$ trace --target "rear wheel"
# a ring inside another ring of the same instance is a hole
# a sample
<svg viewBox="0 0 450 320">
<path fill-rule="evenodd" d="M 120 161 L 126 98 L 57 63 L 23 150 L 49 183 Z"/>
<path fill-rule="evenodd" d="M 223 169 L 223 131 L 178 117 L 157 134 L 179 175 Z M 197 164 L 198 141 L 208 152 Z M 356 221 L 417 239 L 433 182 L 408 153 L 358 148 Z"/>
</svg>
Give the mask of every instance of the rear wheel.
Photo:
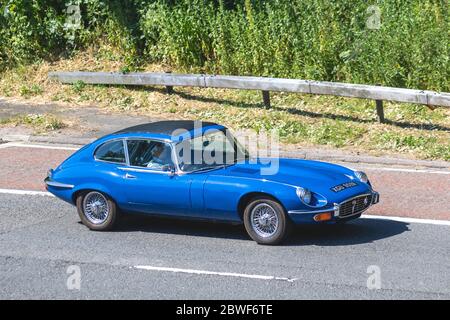
<svg viewBox="0 0 450 320">
<path fill-rule="evenodd" d="M 103 231 L 109 230 L 113 228 L 116 222 L 118 213 L 118 209 L 114 201 L 102 192 L 96 191 L 90 191 L 79 194 L 76 201 L 79 216 L 83 224 L 92 230 Z"/>
<path fill-rule="evenodd" d="M 291 226 L 291 222 L 286 215 L 284 208 L 276 201 L 268 197 L 261 196 L 252 199 L 246 207 L 243 215 L 245 228 L 251 238 L 260 244 L 273 245 L 281 243 L 287 236 Z"/>
</svg>

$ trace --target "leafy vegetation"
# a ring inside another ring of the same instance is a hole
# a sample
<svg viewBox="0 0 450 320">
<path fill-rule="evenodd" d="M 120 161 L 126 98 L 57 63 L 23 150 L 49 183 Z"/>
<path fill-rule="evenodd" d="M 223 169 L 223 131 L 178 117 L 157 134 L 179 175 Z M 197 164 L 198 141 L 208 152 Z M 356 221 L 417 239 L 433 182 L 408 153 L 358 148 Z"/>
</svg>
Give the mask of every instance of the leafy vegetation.
<svg viewBox="0 0 450 320">
<path fill-rule="evenodd" d="M 122 61 L 121 72 L 131 72 L 148 63 L 162 63 L 176 69 L 227 74 L 254 75 L 339 81 L 449 91 L 449 33 L 448 0 L 394 0 L 359 2 L 352 0 L 272 0 L 268 1 L 248 0 L 111 0 L 74 0 L 56 1 L 6 0 L 0 4 L 0 68 L 43 59 L 54 59 L 62 56 L 66 57 L 93 44 L 98 46 L 98 54 L 110 59 Z M 75 23 L 78 16 L 72 5 L 79 6 L 79 24 Z"/>
<path fill-rule="evenodd" d="M 341 0 L 337 1 L 321 0 L 67 0 L 61 1 L 3 0 L 0 4 L 0 95 L 25 98 L 31 101 L 67 103 L 74 105 L 100 105 L 114 112 L 136 113 L 165 118 L 185 118 L 217 121 L 236 129 L 245 128 L 260 130 L 278 129 L 282 142 L 307 147 L 320 145 L 368 152 L 374 154 L 401 153 L 421 158 L 450 160 L 450 110 L 440 109 L 432 111 L 425 106 L 385 103 L 386 124 L 376 124 L 373 101 L 280 93 L 271 93 L 272 108 L 262 108 L 260 92 L 212 89 L 176 88 L 176 94 L 168 95 L 160 88 L 141 88 L 94 86 L 79 82 L 66 87 L 48 80 L 46 72 L 60 70 L 117 71 L 125 73 L 141 70 L 147 71 L 200 72 L 223 74 L 254 75 L 374 84 L 444 91 L 450 91 L 450 61 L 448 0 L 377 0 L 367 1 Z M 26 116 L 8 122 L 47 128 L 59 128 L 58 121 L 45 121 L 40 117 Z M 76 24 L 76 11 L 73 6 L 80 8 L 80 23 Z"/>
<path fill-rule="evenodd" d="M 37 95 L 41 94 L 43 90 L 42 89 L 39 85 L 35 84 L 33 84 L 30 86 L 23 85 L 20 89 L 20 95 L 24 97 L 28 97 Z"/>
<path fill-rule="evenodd" d="M 228 126 L 233 129 L 252 129 L 257 131 L 277 129 L 282 143 L 288 148 L 337 148 L 379 155 L 393 154 L 416 158 L 450 160 L 450 110 L 443 108 L 433 110 L 421 105 L 385 103 L 385 114 L 388 122 L 384 124 L 377 123 L 374 102 L 369 100 L 350 99 L 338 97 L 292 94 L 288 93 L 271 93 L 272 108 L 263 107 L 261 92 L 255 91 L 175 87 L 175 94 L 167 95 L 165 88 L 157 87 L 96 86 L 80 82 L 70 85 L 63 85 L 47 79 L 48 71 L 78 69 L 82 66 L 85 70 L 108 71 L 117 70 L 118 64 L 87 50 L 69 59 L 63 59 L 52 64 L 43 63 L 25 68 L 16 68 L 5 72 L 0 80 L 0 96 L 20 97 L 22 87 L 31 87 L 37 83 L 41 89 L 40 93 L 26 98 L 31 103 L 58 103 L 64 110 L 65 106 L 90 106 L 94 105 L 104 108 L 104 112 L 114 112 L 145 115 L 155 119 L 197 119 L 214 121 Z M 162 65 L 146 65 L 145 70 L 159 72 L 163 70 Z"/>
<path fill-rule="evenodd" d="M 63 121 L 53 115 L 49 114 L 29 114 L 0 120 L 0 125 L 22 125 L 30 127 L 34 129 L 36 133 L 41 133 L 58 130 L 63 128 L 67 126 Z"/>
</svg>

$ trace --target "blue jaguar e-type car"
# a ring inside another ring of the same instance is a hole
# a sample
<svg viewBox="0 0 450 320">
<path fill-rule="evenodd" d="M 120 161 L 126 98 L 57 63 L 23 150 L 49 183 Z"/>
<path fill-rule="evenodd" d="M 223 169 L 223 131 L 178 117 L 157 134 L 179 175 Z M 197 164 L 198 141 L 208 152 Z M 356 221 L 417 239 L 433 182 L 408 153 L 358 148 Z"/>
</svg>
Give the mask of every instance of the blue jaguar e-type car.
<svg viewBox="0 0 450 320">
<path fill-rule="evenodd" d="M 366 174 L 337 165 L 322 162 L 294 159 L 277 159 L 277 170 L 269 174 L 263 173 L 269 161 L 250 157 L 247 151 L 225 127 L 214 123 L 190 121 L 161 121 L 131 127 L 103 137 L 81 148 L 55 169 L 49 171 L 45 181 L 47 190 L 63 200 L 76 205 L 81 221 L 91 230 L 107 230 L 112 228 L 122 213 L 142 213 L 243 223 L 250 237 L 260 244 L 278 244 L 285 238 L 292 224 L 342 222 L 359 217 L 363 211 L 379 201 L 379 194 L 373 190 Z"/>
</svg>

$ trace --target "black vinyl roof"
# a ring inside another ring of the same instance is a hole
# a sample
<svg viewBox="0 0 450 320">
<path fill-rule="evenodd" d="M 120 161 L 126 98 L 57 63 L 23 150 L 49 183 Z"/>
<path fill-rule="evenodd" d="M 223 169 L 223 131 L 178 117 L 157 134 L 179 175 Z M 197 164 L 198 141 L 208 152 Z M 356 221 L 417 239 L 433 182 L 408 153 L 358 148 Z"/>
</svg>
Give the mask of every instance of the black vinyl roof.
<svg viewBox="0 0 450 320">
<path fill-rule="evenodd" d="M 127 133 L 140 132 L 160 134 L 167 135 L 172 135 L 173 132 L 178 129 L 183 129 L 189 131 L 193 130 L 201 125 L 201 127 L 205 127 L 217 125 L 216 123 L 211 122 L 207 122 L 188 120 L 171 120 L 167 121 L 160 121 L 142 124 L 126 128 L 119 131 L 115 132 L 116 134 L 123 133 Z"/>
</svg>

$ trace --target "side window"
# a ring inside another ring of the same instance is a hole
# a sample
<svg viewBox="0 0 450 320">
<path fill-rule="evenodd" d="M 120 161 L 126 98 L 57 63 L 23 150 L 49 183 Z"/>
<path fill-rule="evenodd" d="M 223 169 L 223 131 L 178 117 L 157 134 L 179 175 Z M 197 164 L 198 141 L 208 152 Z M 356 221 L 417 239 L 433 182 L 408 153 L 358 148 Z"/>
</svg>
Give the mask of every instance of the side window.
<svg viewBox="0 0 450 320">
<path fill-rule="evenodd" d="M 203 137 L 204 142 L 203 140 L 204 149 L 209 150 L 213 150 L 218 153 L 228 152 L 233 153 L 234 153 L 234 146 L 223 132 L 216 130 L 218 131 L 214 131 L 211 133 L 205 134 Z"/>
<path fill-rule="evenodd" d="M 155 170 L 164 170 L 165 167 L 174 166 L 172 158 L 171 147 L 167 144 L 162 142 L 147 140 L 128 140 L 127 144 L 129 155 L 130 165 L 135 166 L 149 168 Z"/>
<path fill-rule="evenodd" d="M 124 149 L 123 142 L 122 140 L 116 140 L 114 141 L 106 142 L 97 149 L 95 153 L 95 157 L 96 159 L 110 162 L 125 163 L 126 162 Z"/>
</svg>

